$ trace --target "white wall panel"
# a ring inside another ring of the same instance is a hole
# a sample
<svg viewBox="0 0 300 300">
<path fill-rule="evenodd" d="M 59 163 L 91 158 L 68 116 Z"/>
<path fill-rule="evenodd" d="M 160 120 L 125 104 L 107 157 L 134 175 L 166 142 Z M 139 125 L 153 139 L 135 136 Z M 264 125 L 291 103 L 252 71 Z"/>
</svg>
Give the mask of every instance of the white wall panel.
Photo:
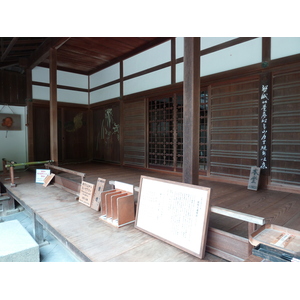
<svg viewBox="0 0 300 300">
<path fill-rule="evenodd" d="M 25 125 L 27 119 L 26 116 L 26 107 L 12 106 L 6 107 L 8 106 L 2 107 L 0 104 L 1 113 L 5 113 L 12 114 L 12 113 L 21 115 L 21 130 L 13 130 L 9 131 L 1 130 L 0 133 L 1 146 L 0 149 L 0 157 L 5 158 L 9 160 L 13 160 L 19 163 L 28 162 L 27 151 L 27 128 Z M 0 170 L 4 169 L 3 168 L 1 163 Z"/>
<path fill-rule="evenodd" d="M 124 95 L 126 95 L 142 91 L 159 87 L 171 84 L 171 68 L 169 67 L 156 71 L 128 80 L 124 81 Z"/>
<path fill-rule="evenodd" d="M 72 73 L 58 70 L 57 73 L 57 84 L 67 86 L 88 89 L 88 76 L 86 75 Z M 40 82 L 45 83 L 50 83 L 49 70 L 49 68 L 37 67 L 35 67 L 32 71 L 32 81 Z"/>
<path fill-rule="evenodd" d="M 50 100 L 50 88 L 48 87 L 39 86 L 33 85 L 32 88 L 33 99 L 44 100 Z"/>
<path fill-rule="evenodd" d="M 132 57 L 125 60 L 124 61 L 123 67 L 124 71 L 124 76 L 130 75 L 143 70 L 168 62 L 171 60 L 171 42 L 169 41 L 162 44 L 145 51 Z"/>
<path fill-rule="evenodd" d="M 223 49 L 219 51 L 208 54 L 201 57 L 201 67 L 200 76 L 204 76 L 212 74 L 246 66 L 261 62 L 262 58 L 262 39 L 258 38 L 227 48 Z"/>
<path fill-rule="evenodd" d="M 32 81 L 47 83 L 51 82 L 50 81 L 49 76 L 49 69 L 47 68 L 39 67 L 35 67 L 32 71 Z"/>
<path fill-rule="evenodd" d="M 66 86 L 75 87 L 81 88 L 88 89 L 88 77 L 87 75 L 77 74 L 69 72 L 61 71 L 58 70 L 57 73 L 57 84 Z"/>
<path fill-rule="evenodd" d="M 180 63 L 176 64 L 176 83 L 179 82 L 183 82 L 184 69 L 184 65 L 183 63 Z"/>
<path fill-rule="evenodd" d="M 120 85 L 119 83 L 94 91 L 90 93 L 90 104 L 92 104 L 110 99 L 120 97 Z"/>
<path fill-rule="evenodd" d="M 90 88 L 93 88 L 112 81 L 116 80 L 120 78 L 120 64 L 118 63 L 116 64 L 111 66 L 105 69 L 91 75 L 90 76 Z"/>
<path fill-rule="evenodd" d="M 176 53 L 176 59 L 179 58 L 183 57 L 184 55 L 184 37 L 177 37 L 175 40 L 175 45 L 176 45 L 175 49 Z"/>
<path fill-rule="evenodd" d="M 300 53 L 300 37 L 272 37 L 271 40 L 271 59 L 275 59 L 292 55 Z"/>
<path fill-rule="evenodd" d="M 88 92 L 83 92 L 70 90 L 62 89 L 57 89 L 57 101 L 60 102 L 74 103 L 78 104 L 82 104 L 87 105 L 88 103 Z"/>
</svg>

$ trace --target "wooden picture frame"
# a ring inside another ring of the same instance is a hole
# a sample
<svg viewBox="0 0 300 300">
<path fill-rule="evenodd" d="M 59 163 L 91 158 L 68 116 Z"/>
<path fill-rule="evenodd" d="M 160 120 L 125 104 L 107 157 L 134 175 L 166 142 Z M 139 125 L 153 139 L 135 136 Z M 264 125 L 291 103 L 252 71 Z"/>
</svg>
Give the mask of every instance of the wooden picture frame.
<svg viewBox="0 0 300 300">
<path fill-rule="evenodd" d="M 155 178 L 145 176 L 141 176 L 135 224 L 135 228 L 153 236 L 201 259 L 205 256 L 206 242 L 209 216 L 210 188 L 188 184 Z"/>
</svg>

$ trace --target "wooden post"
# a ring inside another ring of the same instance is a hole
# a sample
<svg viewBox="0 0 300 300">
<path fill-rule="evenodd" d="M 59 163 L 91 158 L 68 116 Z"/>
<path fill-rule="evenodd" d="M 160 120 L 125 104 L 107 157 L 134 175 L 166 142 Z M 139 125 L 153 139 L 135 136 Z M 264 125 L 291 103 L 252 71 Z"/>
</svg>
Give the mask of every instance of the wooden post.
<svg viewBox="0 0 300 300">
<path fill-rule="evenodd" d="M 183 102 L 184 106 L 183 111 L 183 183 L 198 184 L 199 160 L 199 130 L 200 84 L 200 37 L 190 37 L 188 38 L 184 38 L 184 72 L 183 95 Z"/>
<path fill-rule="evenodd" d="M 56 49 L 52 48 L 50 50 L 50 152 L 51 158 L 54 162 L 54 164 L 58 164 L 58 137 L 57 114 L 57 56 Z"/>
<path fill-rule="evenodd" d="M 44 242 L 43 227 L 41 223 L 36 219 L 36 215 L 34 212 L 33 219 L 33 233 L 35 241 L 40 245 L 41 244 Z"/>
<path fill-rule="evenodd" d="M 32 70 L 30 69 L 26 69 L 26 86 L 27 114 L 27 125 L 26 123 L 28 130 L 28 161 L 34 161 L 34 152 L 33 125 L 33 113 L 32 94 Z"/>
<path fill-rule="evenodd" d="M 5 166 L 6 164 L 6 159 L 4 158 L 2 158 L 2 162 L 3 174 L 7 174 L 8 172 Z"/>
<path fill-rule="evenodd" d="M 11 187 L 15 187 L 16 185 L 14 179 L 15 179 L 14 176 L 14 167 L 12 166 L 10 166 L 10 175 L 11 183 Z"/>
<path fill-rule="evenodd" d="M 257 228 L 257 224 L 253 223 L 250 223 L 249 221 L 248 226 L 248 238 L 249 240 L 251 235 Z M 252 251 L 253 247 L 249 241 L 248 246 L 248 251 L 249 257 L 252 253 Z"/>
</svg>

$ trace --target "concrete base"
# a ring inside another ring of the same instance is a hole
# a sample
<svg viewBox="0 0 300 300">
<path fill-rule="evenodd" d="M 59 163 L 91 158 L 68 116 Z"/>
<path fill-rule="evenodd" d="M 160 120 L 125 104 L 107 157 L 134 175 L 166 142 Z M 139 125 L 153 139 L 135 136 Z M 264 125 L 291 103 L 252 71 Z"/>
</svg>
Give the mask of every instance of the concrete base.
<svg viewBox="0 0 300 300">
<path fill-rule="evenodd" d="M 15 209 L 15 205 L 14 200 L 13 198 L 7 195 L 0 195 L 0 216 L 4 216 L 8 215 L 10 211 Z"/>
<path fill-rule="evenodd" d="M 0 224 L 0 262 L 40 262 L 40 257 L 39 246 L 36 242 L 21 224 L 18 220 L 13 220 L 1 223 Z"/>
</svg>

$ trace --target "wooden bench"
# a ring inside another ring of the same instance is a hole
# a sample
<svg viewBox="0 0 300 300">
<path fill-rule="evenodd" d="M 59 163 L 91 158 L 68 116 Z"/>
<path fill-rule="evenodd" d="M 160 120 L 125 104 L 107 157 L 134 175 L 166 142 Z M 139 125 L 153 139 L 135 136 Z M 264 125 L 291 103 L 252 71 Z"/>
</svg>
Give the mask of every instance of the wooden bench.
<svg viewBox="0 0 300 300">
<path fill-rule="evenodd" d="M 211 206 L 211 212 L 228 217 L 240 220 L 248 223 L 248 239 L 228 232 L 210 227 L 208 231 L 207 244 L 207 251 L 213 254 L 223 258 L 227 260 L 236 262 L 243 261 L 249 257 L 252 253 L 252 246 L 249 241 L 249 236 L 256 230 L 258 226 L 261 226 L 265 224 L 265 219 L 261 217 L 256 216 L 216 206 Z"/>
<path fill-rule="evenodd" d="M 79 172 L 72 170 L 64 168 L 49 164 L 45 164 L 45 168 L 52 170 L 55 174 L 56 172 L 55 176 L 53 180 L 54 181 L 54 185 L 64 189 L 65 190 L 77 196 L 78 198 L 80 193 L 81 184 L 84 179 L 86 175 L 85 173 Z M 77 182 L 65 177 L 61 176 L 57 174 L 59 172 L 61 172 L 70 174 L 81 177 L 80 178 L 80 182 Z"/>
</svg>

